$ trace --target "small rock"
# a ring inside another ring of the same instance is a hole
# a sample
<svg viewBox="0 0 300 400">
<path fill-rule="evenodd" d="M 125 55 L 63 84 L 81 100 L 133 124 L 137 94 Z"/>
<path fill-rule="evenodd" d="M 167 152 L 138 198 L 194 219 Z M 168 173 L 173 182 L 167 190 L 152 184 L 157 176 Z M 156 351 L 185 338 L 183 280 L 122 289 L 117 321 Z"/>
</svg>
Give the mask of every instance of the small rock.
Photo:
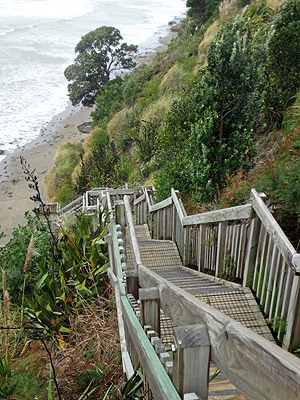
<svg viewBox="0 0 300 400">
<path fill-rule="evenodd" d="M 82 133 L 86 133 L 87 134 L 91 132 L 93 128 L 93 122 L 86 122 L 78 126 L 77 125 L 77 129 Z"/>
</svg>

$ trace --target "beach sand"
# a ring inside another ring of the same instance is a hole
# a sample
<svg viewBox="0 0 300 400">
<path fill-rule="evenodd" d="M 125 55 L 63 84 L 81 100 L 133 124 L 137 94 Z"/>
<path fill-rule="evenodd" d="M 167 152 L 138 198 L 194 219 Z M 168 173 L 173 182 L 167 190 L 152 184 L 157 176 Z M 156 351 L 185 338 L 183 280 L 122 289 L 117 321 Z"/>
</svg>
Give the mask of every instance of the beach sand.
<svg viewBox="0 0 300 400">
<path fill-rule="evenodd" d="M 59 146 L 64 143 L 69 141 L 74 142 L 79 142 L 85 138 L 86 134 L 80 133 L 76 126 L 92 120 L 90 116 L 92 108 L 83 108 L 77 109 L 70 107 L 62 113 L 55 116 L 43 130 L 38 138 L 12 153 L 7 155 L 5 159 L 0 164 L 0 231 L 4 232 L 6 236 L 0 240 L 0 244 L 4 244 L 11 236 L 13 228 L 25 222 L 24 213 L 35 208 L 35 203 L 29 198 L 36 193 L 29 188 L 20 164 L 20 156 L 23 156 L 30 166 L 31 170 L 35 169 L 39 178 L 40 190 L 44 199 L 44 192 L 43 181 L 47 172 L 52 165 L 55 154 Z"/>
<path fill-rule="evenodd" d="M 6 155 L 5 159 L 0 164 L 0 232 L 4 232 L 6 236 L 0 239 L 0 245 L 4 244 L 10 239 L 13 229 L 26 221 L 24 217 L 24 213 L 33 209 L 37 205 L 29 198 L 36 193 L 29 188 L 20 164 L 20 156 L 23 156 L 30 166 L 31 170 L 35 169 L 39 179 L 40 189 L 45 202 L 43 182 L 46 174 L 53 164 L 54 157 L 59 146 L 64 143 L 69 141 L 74 142 L 81 142 L 86 136 L 86 134 L 80 133 L 76 126 L 92 120 L 90 116 L 92 108 L 79 107 L 75 108 L 70 106 L 63 112 L 53 117 L 46 127 L 41 129 L 41 132 L 38 138 L 12 153 Z M 158 51 L 164 50 L 172 38 L 176 36 L 176 28 L 173 28 L 166 37 L 160 37 L 160 46 L 153 51 L 150 51 L 143 55 L 137 60 L 138 64 L 148 63 Z M 179 24 L 175 25 L 178 29 Z"/>
</svg>

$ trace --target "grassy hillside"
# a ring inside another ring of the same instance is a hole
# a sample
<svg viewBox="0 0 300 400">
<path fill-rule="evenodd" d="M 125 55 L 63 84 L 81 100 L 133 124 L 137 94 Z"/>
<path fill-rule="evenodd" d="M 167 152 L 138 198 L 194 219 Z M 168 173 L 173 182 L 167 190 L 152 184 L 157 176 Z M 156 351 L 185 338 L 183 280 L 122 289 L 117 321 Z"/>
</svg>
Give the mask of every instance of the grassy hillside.
<svg viewBox="0 0 300 400">
<path fill-rule="evenodd" d="M 279 208 L 278 217 L 297 221 L 300 215 L 299 196 L 299 129 L 298 112 L 300 81 L 300 6 L 298 0 L 262 0 L 251 2 L 246 0 L 218 1 L 194 0 L 187 3 L 192 6 L 178 34 L 165 51 L 156 55 L 151 64 L 141 66 L 123 79 L 117 78 L 101 89 L 96 101 L 96 109 L 93 115 L 95 129 L 83 145 L 80 161 L 74 169 L 69 165 L 68 177 L 51 195 L 51 199 L 69 201 L 77 194 L 93 186 L 117 186 L 127 182 L 132 185 L 144 183 L 156 185 L 159 200 L 168 195 L 171 187 L 180 190 L 194 209 L 209 208 L 240 203 L 248 200 L 250 187 L 254 186 L 261 191 L 265 191 L 273 203 Z M 52 170 L 53 177 L 47 178 L 58 182 L 59 171 Z"/>
</svg>

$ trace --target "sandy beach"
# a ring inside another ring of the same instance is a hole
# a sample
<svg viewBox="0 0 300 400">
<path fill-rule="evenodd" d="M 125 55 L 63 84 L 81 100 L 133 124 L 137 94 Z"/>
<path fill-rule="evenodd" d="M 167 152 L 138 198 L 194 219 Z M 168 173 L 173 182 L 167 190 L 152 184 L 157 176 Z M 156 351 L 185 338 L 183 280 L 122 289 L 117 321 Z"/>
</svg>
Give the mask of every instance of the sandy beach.
<svg viewBox="0 0 300 400">
<path fill-rule="evenodd" d="M 43 196 L 44 194 L 43 180 L 47 172 L 52 165 L 55 154 L 59 146 L 67 141 L 76 142 L 83 140 L 86 134 L 80 133 L 76 126 L 92 120 L 90 116 L 92 108 L 82 108 L 76 109 L 72 107 L 52 118 L 47 127 L 43 129 L 39 137 L 25 146 L 7 155 L 3 162 L 0 163 L 0 223 L 1 229 L 7 236 L 2 238 L 0 244 L 4 244 L 10 238 L 13 228 L 18 226 L 18 224 L 23 224 L 25 220 L 24 215 L 25 212 L 34 208 L 35 204 L 29 199 L 34 193 L 32 189 L 28 188 L 28 184 L 24 178 L 24 174 L 21 168 L 20 159 L 22 155 L 30 165 L 31 169 L 35 169 L 39 177 L 40 188 Z"/>
<path fill-rule="evenodd" d="M 74 142 L 81 142 L 87 134 L 80 133 L 77 128 L 81 123 L 92 121 L 90 115 L 92 108 L 76 107 L 78 108 L 70 107 L 63 112 L 53 117 L 45 128 L 41 128 L 41 132 L 38 138 L 12 153 L 7 154 L 4 160 L 0 164 L 0 232 L 4 232 L 6 236 L 0 239 L 0 245 L 4 244 L 10 239 L 13 229 L 19 225 L 25 223 L 24 213 L 33 209 L 36 205 L 29 199 L 34 193 L 32 189 L 28 188 L 28 184 L 24 178 L 24 174 L 21 168 L 20 159 L 22 155 L 30 165 L 31 169 L 35 169 L 39 177 L 40 188 L 43 196 L 44 196 L 43 180 L 47 172 L 52 165 L 55 154 L 59 146 L 64 143 L 69 141 Z M 158 51 L 164 50 L 172 38 L 176 36 L 176 28 L 172 28 L 167 36 L 160 38 L 160 46 L 153 51 L 143 55 L 136 61 L 140 64 L 149 62 Z"/>
</svg>

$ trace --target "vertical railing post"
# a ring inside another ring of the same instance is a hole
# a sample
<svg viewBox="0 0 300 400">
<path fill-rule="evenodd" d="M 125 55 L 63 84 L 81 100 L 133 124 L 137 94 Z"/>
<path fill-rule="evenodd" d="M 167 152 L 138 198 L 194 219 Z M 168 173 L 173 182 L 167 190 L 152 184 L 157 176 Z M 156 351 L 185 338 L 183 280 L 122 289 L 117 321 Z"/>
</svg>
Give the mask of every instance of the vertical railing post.
<svg viewBox="0 0 300 400">
<path fill-rule="evenodd" d="M 183 227 L 183 257 L 182 255 L 184 265 L 188 265 L 189 261 L 189 227 Z"/>
<path fill-rule="evenodd" d="M 288 349 L 292 351 L 298 348 L 300 344 L 300 254 L 295 254 L 293 257 L 292 262 L 296 268 L 296 272 L 293 281 L 292 290 L 291 292 L 289 309 L 287 323 L 287 330 L 283 340 L 283 345 Z"/>
<path fill-rule="evenodd" d="M 259 235 L 261 226 L 261 222 L 257 215 L 255 214 L 251 221 L 249 237 L 248 242 L 246 255 L 243 282 L 243 286 L 246 287 L 246 286 L 251 287 L 254 277 L 255 265 L 257 254 L 259 242 Z"/>
<path fill-rule="evenodd" d="M 117 200 L 114 202 L 115 208 L 116 224 L 118 224 L 121 226 L 122 232 L 125 238 L 125 228 L 126 224 L 125 213 L 125 209 L 124 202 L 121 200 Z"/>
<path fill-rule="evenodd" d="M 176 243 L 176 219 L 177 215 L 176 208 L 173 202 L 172 211 L 172 241 L 175 241 Z"/>
<path fill-rule="evenodd" d="M 141 312 L 141 325 L 143 326 L 147 325 L 151 325 L 156 333 L 160 336 L 160 303 L 159 288 L 148 288 L 146 289 L 139 289 L 140 308 Z"/>
<path fill-rule="evenodd" d="M 203 400 L 207 400 L 208 396 L 208 383 L 209 373 L 210 351 L 210 340 L 205 325 L 199 324 L 201 325 L 178 326 L 173 329 L 173 333 L 175 345 L 173 377 L 173 382 L 180 396 L 183 397 L 185 393 L 195 393 Z"/>
<path fill-rule="evenodd" d="M 218 227 L 218 232 L 217 251 L 216 262 L 215 277 L 218 277 L 220 272 L 221 272 L 225 251 L 225 240 L 226 230 L 228 223 L 226 222 L 219 222 Z"/>
<path fill-rule="evenodd" d="M 126 290 L 127 294 L 131 294 L 136 298 L 134 299 L 138 300 L 138 275 L 137 270 L 127 270 L 126 273 Z"/>
<path fill-rule="evenodd" d="M 254 276 L 255 266 L 259 243 L 259 235 L 261 226 L 261 222 L 259 218 L 252 207 L 252 217 L 251 221 L 250 230 L 246 255 L 243 282 L 243 286 L 251 286 L 253 282 Z M 260 198 L 265 202 L 266 200 L 266 195 L 263 193 L 259 193 Z"/>
</svg>

